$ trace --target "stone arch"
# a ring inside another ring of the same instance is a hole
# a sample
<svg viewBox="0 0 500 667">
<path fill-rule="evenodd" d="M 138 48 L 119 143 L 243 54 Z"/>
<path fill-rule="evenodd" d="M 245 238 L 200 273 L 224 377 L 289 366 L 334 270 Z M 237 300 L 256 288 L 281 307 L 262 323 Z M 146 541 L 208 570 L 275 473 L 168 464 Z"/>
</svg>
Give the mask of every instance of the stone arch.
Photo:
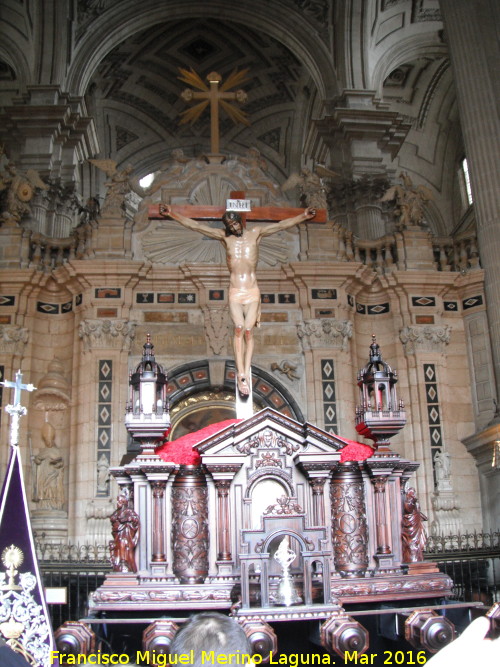
<svg viewBox="0 0 500 667">
<path fill-rule="evenodd" d="M 436 43 L 435 35 L 428 35 L 425 39 L 422 35 L 418 35 L 398 41 L 385 51 L 378 60 L 373 67 L 370 79 L 370 88 L 377 91 L 378 95 L 382 96 L 382 90 L 385 79 L 393 70 L 407 62 L 409 62 L 421 57 L 434 58 L 442 58 L 448 56 L 448 51 L 445 45 Z"/>
<path fill-rule="evenodd" d="M 172 437 L 178 437 L 175 433 L 178 408 L 184 404 L 189 408 L 189 402 L 196 408 L 196 401 L 208 407 L 212 406 L 222 408 L 226 404 L 233 407 L 235 366 L 232 360 L 224 360 L 222 379 L 213 377 L 209 361 L 205 359 L 187 363 L 170 370 L 167 391 L 170 403 L 172 423 Z M 298 404 L 288 390 L 275 378 L 265 371 L 254 365 L 252 371 L 254 384 L 253 389 L 254 406 L 258 410 L 269 407 L 299 422 L 304 424 L 304 416 Z M 221 414 L 226 413 L 225 419 L 232 418 L 227 407 L 227 411 L 221 409 Z M 183 414 L 188 414 L 188 410 Z"/>
<path fill-rule="evenodd" d="M 27 86 L 31 81 L 30 66 L 26 54 L 29 53 L 29 48 L 23 48 L 19 41 L 2 32 L 0 47 L 0 60 L 4 62 L 14 70 L 16 76 L 15 80 L 18 88 L 18 92 L 24 92 Z"/>
<path fill-rule="evenodd" d="M 203 17 L 218 19 L 223 15 L 225 21 L 243 25 L 258 31 L 263 31 L 286 46 L 302 62 L 313 78 L 322 98 L 335 96 L 338 91 L 337 79 L 327 45 L 320 39 L 304 40 L 303 35 L 317 32 L 311 24 L 309 33 L 306 29 L 307 19 L 300 9 L 289 8 L 285 13 L 280 7 L 274 7 L 264 0 L 243 0 L 233 5 L 216 2 L 206 3 L 203 7 Z M 125 39 L 138 31 L 172 20 L 185 19 L 200 13 L 200 4 L 192 0 L 177 0 L 169 4 L 167 14 L 164 2 L 159 2 L 147 10 L 133 0 L 113 5 L 88 26 L 87 37 L 77 45 L 72 63 L 66 81 L 68 91 L 74 94 L 83 96 L 92 75 L 106 54 Z"/>
</svg>

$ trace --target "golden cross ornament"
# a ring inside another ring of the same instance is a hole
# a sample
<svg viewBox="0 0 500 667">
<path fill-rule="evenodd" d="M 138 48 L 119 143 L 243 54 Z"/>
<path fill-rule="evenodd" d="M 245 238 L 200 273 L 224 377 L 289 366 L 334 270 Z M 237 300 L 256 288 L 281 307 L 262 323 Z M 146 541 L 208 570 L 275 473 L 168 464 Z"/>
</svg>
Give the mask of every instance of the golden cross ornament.
<svg viewBox="0 0 500 667">
<path fill-rule="evenodd" d="M 195 123 L 208 105 L 210 105 L 211 123 L 211 154 L 215 155 L 219 153 L 219 103 L 234 123 L 240 122 L 246 125 L 250 125 L 246 114 L 230 102 L 236 101 L 242 103 L 248 99 L 246 94 L 241 88 L 233 92 L 227 92 L 232 88 L 239 85 L 248 80 L 248 68 L 240 71 L 234 70 L 223 84 L 221 75 L 216 72 L 209 73 L 207 77 L 209 84 L 208 86 L 193 69 L 188 70 L 179 68 L 181 74 L 178 78 L 192 87 L 184 90 L 180 96 L 186 101 L 202 100 L 182 113 L 180 124 Z M 197 91 L 191 89 L 196 87 Z"/>
</svg>

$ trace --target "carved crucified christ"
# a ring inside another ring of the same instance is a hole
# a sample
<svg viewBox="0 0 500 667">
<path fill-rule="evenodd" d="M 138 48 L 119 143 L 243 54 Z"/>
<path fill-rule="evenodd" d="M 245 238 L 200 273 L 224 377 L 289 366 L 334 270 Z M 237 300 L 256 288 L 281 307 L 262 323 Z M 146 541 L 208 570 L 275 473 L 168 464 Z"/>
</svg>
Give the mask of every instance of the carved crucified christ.
<svg viewBox="0 0 500 667">
<path fill-rule="evenodd" d="M 230 315 L 234 325 L 234 336 L 233 343 L 234 349 L 238 391 L 243 396 L 248 396 L 250 392 L 251 363 L 254 346 L 253 330 L 260 320 L 260 291 L 257 283 L 256 270 L 258 259 L 258 246 L 262 238 L 293 227 L 316 216 L 316 209 L 308 208 L 298 215 L 264 227 L 254 226 L 250 228 L 244 228 L 240 215 L 234 211 L 227 212 L 221 217 L 226 230 L 215 228 L 177 213 L 169 206 L 160 204 L 160 216 L 171 218 L 187 228 L 201 233 L 208 237 L 221 241 L 226 249 L 227 265 L 230 273 L 229 306 Z"/>
</svg>

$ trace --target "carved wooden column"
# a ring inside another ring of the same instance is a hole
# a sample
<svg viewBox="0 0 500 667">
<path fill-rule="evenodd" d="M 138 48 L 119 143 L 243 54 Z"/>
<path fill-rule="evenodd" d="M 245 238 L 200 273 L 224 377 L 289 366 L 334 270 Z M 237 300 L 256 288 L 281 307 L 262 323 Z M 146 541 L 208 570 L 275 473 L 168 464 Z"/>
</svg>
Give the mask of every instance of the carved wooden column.
<svg viewBox="0 0 500 667">
<path fill-rule="evenodd" d="M 217 537 L 217 566 L 218 574 L 231 574 L 233 566 L 232 547 L 233 538 L 231 529 L 232 523 L 230 508 L 231 486 L 234 477 L 241 467 L 241 463 L 228 463 L 224 465 L 217 465 L 213 464 L 208 460 L 203 459 L 204 466 L 212 477 L 217 495 L 217 515 L 215 524 Z"/>
<path fill-rule="evenodd" d="M 208 574 L 209 566 L 208 494 L 206 478 L 200 466 L 181 465 L 172 485 L 172 531 L 173 571 L 178 578 L 181 584 L 192 584 L 203 583 Z"/>
<path fill-rule="evenodd" d="M 330 489 L 332 512 L 332 539 L 335 569 L 339 572 L 342 577 L 360 577 L 364 575 L 368 566 L 368 535 L 365 500 L 364 487 L 361 471 L 357 462 L 345 462 L 339 464 L 333 471 Z"/>
<path fill-rule="evenodd" d="M 374 557 L 378 565 L 378 570 L 393 570 L 395 560 L 393 550 L 393 531 L 399 531 L 400 521 L 399 510 L 395 504 L 391 493 L 397 492 L 397 484 L 394 477 L 389 487 L 388 480 L 396 468 L 401 465 L 401 458 L 394 456 L 390 457 L 377 453 L 364 464 L 369 471 L 373 488 L 374 506 L 375 510 L 376 546 Z M 397 516 L 392 516 L 394 511 Z"/>
<path fill-rule="evenodd" d="M 312 489 L 313 497 L 313 526 L 321 526 L 325 525 L 324 489 L 326 477 L 314 477 L 309 479 L 309 483 Z"/>
<path fill-rule="evenodd" d="M 218 514 L 217 519 L 218 555 L 218 560 L 223 561 L 231 561 L 230 533 L 229 516 L 229 491 L 231 484 L 231 480 L 216 480 L 215 484 L 217 491 L 217 506 Z"/>
<path fill-rule="evenodd" d="M 164 526 L 164 515 L 163 510 L 166 481 L 155 481 L 151 482 L 153 502 L 153 523 L 152 546 L 152 561 L 156 563 L 165 563 L 166 559 L 164 547 L 165 543 Z"/>
<path fill-rule="evenodd" d="M 376 554 L 391 554 L 390 540 L 386 512 L 386 484 L 388 479 L 388 475 L 381 475 L 371 479 L 374 488 L 375 498 L 376 531 L 377 541 L 377 545 Z"/>
</svg>

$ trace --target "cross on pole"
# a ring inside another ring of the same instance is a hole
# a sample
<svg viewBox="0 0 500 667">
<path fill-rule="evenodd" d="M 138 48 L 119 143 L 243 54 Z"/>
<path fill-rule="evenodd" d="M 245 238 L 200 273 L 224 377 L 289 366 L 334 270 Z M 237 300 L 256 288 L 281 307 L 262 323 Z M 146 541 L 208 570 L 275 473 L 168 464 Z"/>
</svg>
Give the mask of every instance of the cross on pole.
<svg viewBox="0 0 500 667">
<path fill-rule="evenodd" d="M 18 444 L 19 428 L 19 418 L 27 414 L 27 408 L 21 405 L 21 391 L 24 390 L 32 392 L 37 388 L 32 384 L 22 384 L 22 374 L 20 370 L 18 370 L 15 376 L 15 382 L 6 380 L 1 382 L 0 383 L 7 388 L 14 388 L 14 403 L 6 406 L 5 409 L 11 416 L 10 435 L 10 445 L 14 446 Z"/>
<path fill-rule="evenodd" d="M 181 97 L 188 102 L 192 100 L 202 100 L 182 113 L 181 124 L 196 122 L 206 107 L 210 104 L 211 126 L 211 154 L 216 156 L 219 152 L 219 103 L 234 123 L 240 122 L 249 125 L 246 114 L 229 102 L 232 101 L 245 102 L 247 98 L 246 93 L 240 89 L 233 92 L 226 92 L 231 88 L 247 80 L 248 69 L 238 71 L 234 70 L 223 84 L 221 75 L 216 72 L 209 73 L 207 79 L 210 85 L 206 85 L 197 73 L 193 69 L 189 71 L 179 67 L 181 76 L 177 78 L 202 92 L 195 92 L 190 88 L 186 89 L 181 93 Z"/>
</svg>

